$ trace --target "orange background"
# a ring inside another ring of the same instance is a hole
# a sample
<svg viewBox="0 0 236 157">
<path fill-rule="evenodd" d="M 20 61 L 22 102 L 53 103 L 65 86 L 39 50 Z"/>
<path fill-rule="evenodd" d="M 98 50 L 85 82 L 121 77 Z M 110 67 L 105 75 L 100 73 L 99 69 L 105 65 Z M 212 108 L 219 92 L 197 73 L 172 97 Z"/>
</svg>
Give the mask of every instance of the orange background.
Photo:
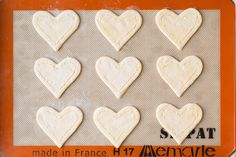
<svg viewBox="0 0 236 157">
<path fill-rule="evenodd" d="M 13 10 L 52 10 L 56 9 L 61 10 L 69 9 L 76 10 L 112 9 L 143 9 L 141 10 L 150 9 L 161 9 L 165 8 L 176 9 L 186 9 L 192 7 L 198 9 L 219 9 L 221 12 L 221 37 L 220 35 L 221 45 L 220 51 L 221 55 L 221 87 L 221 146 L 213 146 L 216 150 L 216 157 L 227 157 L 235 148 L 235 78 L 234 36 L 235 21 L 234 16 L 234 4 L 229 0 L 143 0 L 65 0 L 1 0 L 0 5 L 0 153 L 5 157 L 31 157 L 32 150 L 48 150 L 46 149 L 61 150 L 54 146 L 13 146 Z M 106 150 L 111 157 L 113 152 L 113 147 L 109 146 L 85 146 L 79 147 L 66 146 L 62 149 L 74 150 L 76 148 L 88 150 Z M 133 156 L 137 156 L 141 152 L 142 146 L 134 146 L 135 150 Z M 179 149 L 185 146 L 178 146 Z"/>
</svg>

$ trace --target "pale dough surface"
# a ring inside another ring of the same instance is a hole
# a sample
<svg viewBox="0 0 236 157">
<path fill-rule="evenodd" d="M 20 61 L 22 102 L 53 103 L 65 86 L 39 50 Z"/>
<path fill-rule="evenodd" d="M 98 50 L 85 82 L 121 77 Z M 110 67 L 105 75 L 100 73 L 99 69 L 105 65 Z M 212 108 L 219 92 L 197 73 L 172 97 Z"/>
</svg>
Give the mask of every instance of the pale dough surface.
<svg viewBox="0 0 236 157">
<path fill-rule="evenodd" d="M 37 112 L 36 119 L 38 124 L 41 128 L 52 140 L 57 146 L 57 147 L 61 148 L 65 142 L 73 133 L 78 127 L 81 124 L 83 117 L 81 110 L 74 106 L 69 106 L 64 109 L 60 112 L 55 111 L 53 108 L 44 106 L 46 107 L 41 107 Z"/>
<path fill-rule="evenodd" d="M 131 106 L 126 106 L 118 112 L 115 112 L 110 109 L 106 107 L 101 107 L 95 110 L 93 116 L 94 121 L 97 127 L 104 136 L 117 148 L 119 148 L 122 143 L 137 125 L 140 119 L 140 114 L 138 110 L 135 107 Z"/>
<path fill-rule="evenodd" d="M 162 79 L 168 84 L 178 97 L 182 97 L 181 96 L 186 89 L 198 78 L 202 71 L 203 67 L 203 65 L 201 61 L 198 57 L 194 56 L 188 56 L 181 61 L 180 62 L 171 56 L 160 56 L 162 57 L 158 58 L 156 66 L 159 73 Z"/>
<path fill-rule="evenodd" d="M 45 11 L 40 11 L 36 12 L 33 16 L 32 22 L 34 26 L 34 27 L 39 34 L 55 51 L 58 51 L 63 44 L 72 34 L 78 28 L 80 21 L 79 17 L 74 11 L 70 10 L 67 10 L 62 12 L 57 16 L 56 17 L 52 16 L 49 12 Z"/>
<path fill-rule="evenodd" d="M 121 15 L 117 15 L 112 12 L 113 11 L 107 10 L 101 10 L 97 12 L 95 19 L 96 24 L 99 30 L 104 36 L 113 46 L 118 52 L 122 47 L 138 30 L 141 27 L 142 23 L 142 18 L 140 14 L 136 11 L 134 10 L 130 10 L 124 11 Z"/>
<path fill-rule="evenodd" d="M 195 127 L 200 121 L 203 115 L 201 108 L 196 104 L 191 103 L 184 105 L 181 109 L 177 109 L 172 105 L 167 103 L 163 103 L 158 106 L 156 111 L 156 115 L 157 119 L 162 126 L 169 132 L 176 141 L 180 145 L 183 141 Z"/>
<path fill-rule="evenodd" d="M 63 93 L 71 84 L 77 78 L 81 71 L 81 66 L 79 62 L 75 59 L 73 58 L 67 57 L 57 64 L 47 58 L 41 58 L 36 61 L 34 65 L 34 71 L 36 75 L 39 79 L 48 89 L 56 98 L 60 98 L 60 97 Z"/>
<path fill-rule="evenodd" d="M 178 15 L 174 12 L 170 10 L 166 9 L 164 9 L 158 12 L 156 16 L 156 23 L 158 27 L 169 40 L 180 50 L 182 50 L 182 49 L 188 41 L 194 34 L 198 29 L 202 23 L 202 19 L 201 15 L 198 10 L 197 10 L 193 8 L 190 8 L 183 11 L 183 12 Z"/>
<path fill-rule="evenodd" d="M 220 72 L 219 68 L 220 64 L 220 43 L 219 45 L 220 37 L 220 12 L 216 10 L 199 10 L 204 20 L 200 28 L 192 37 L 181 52 L 169 41 L 157 27 L 155 21 L 155 17 L 159 10 L 138 10 L 143 18 L 142 26 L 136 34 L 117 52 L 114 48 L 99 31 L 95 23 L 95 17 L 98 10 L 90 11 L 75 11 L 80 17 L 81 21 L 78 29 L 66 42 L 57 53 L 41 38 L 35 30 L 32 24 L 32 17 L 35 11 L 14 11 L 14 121 L 14 145 L 55 145 L 36 123 L 35 117 L 37 110 L 43 106 L 49 106 L 59 111 L 70 105 L 79 107 L 83 112 L 84 118 L 78 130 L 68 139 L 64 145 L 112 145 L 110 141 L 98 130 L 93 120 L 93 114 L 96 109 L 103 106 L 108 107 L 114 111 L 119 111 L 128 105 L 134 106 L 139 110 L 141 118 L 139 123 L 129 136 L 123 141 L 122 146 L 133 145 L 178 145 L 174 139 L 169 137 L 165 139 L 160 139 L 160 130 L 162 127 L 157 121 L 155 112 L 159 104 L 164 103 L 169 103 L 175 105 L 178 109 L 191 102 L 199 104 L 205 114 L 196 129 L 204 128 L 206 137 L 207 137 L 206 127 L 211 127 L 216 128 L 214 139 L 196 139 L 197 129 L 191 140 L 187 139 L 182 142 L 182 145 L 220 145 L 220 139 Z M 34 73 L 34 64 L 36 60 L 43 57 L 48 58 L 58 63 L 68 56 L 77 59 L 81 64 L 82 70 L 79 76 L 62 95 L 60 99 L 56 99 L 40 81 Z M 176 60 L 180 61 L 189 56 L 194 55 L 200 58 L 204 64 L 204 68 L 200 76 L 196 80 L 192 86 L 187 89 L 180 99 L 178 98 L 171 88 L 166 84 L 157 72 L 156 65 L 158 58 L 166 55 L 173 56 Z M 120 99 L 117 99 L 111 91 L 103 82 L 97 74 L 95 69 L 96 61 L 103 56 L 108 56 L 119 62 L 125 58 L 131 56 L 136 57 L 142 64 L 142 71 L 139 76 L 132 84 Z M 54 16 L 59 15 L 62 11 L 50 11 Z M 124 11 L 115 10 L 114 13 L 120 16 Z M 180 14 L 182 11 L 174 11 Z"/>
<path fill-rule="evenodd" d="M 104 83 L 108 86 L 117 98 L 120 98 L 131 84 L 132 84 L 139 75 L 141 73 L 142 67 L 141 63 L 140 62 L 137 58 L 133 57 L 127 57 L 123 59 L 120 63 L 117 63 L 116 61 L 109 57 L 102 57 L 97 60 L 96 65 L 96 71 L 99 76 Z"/>
</svg>

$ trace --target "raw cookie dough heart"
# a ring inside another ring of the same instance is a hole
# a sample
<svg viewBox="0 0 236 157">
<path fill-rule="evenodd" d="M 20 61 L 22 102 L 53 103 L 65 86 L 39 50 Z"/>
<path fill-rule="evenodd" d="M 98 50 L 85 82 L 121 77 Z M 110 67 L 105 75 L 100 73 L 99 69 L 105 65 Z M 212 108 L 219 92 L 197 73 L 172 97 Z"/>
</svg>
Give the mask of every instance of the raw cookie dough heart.
<svg viewBox="0 0 236 157">
<path fill-rule="evenodd" d="M 127 89 L 139 75 L 142 69 L 142 66 L 140 62 L 137 58 L 133 57 L 127 57 L 124 59 L 119 63 L 118 63 L 111 58 L 107 57 L 102 57 L 97 60 L 96 65 L 96 71 L 99 76 L 102 80 L 111 90 L 117 98 L 120 98 L 124 93 Z"/>
<path fill-rule="evenodd" d="M 180 97 L 187 88 L 198 78 L 202 71 L 203 67 L 203 65 L 201 61 L 198 57 L 194 56 L 189 56 L 185 58 L 180 62 L 177 61 L 177 60 L 170 56 L 161 56 L 157 61 L 157 69 L 162 79 L 168 84 L 178 97 Z"/>
<path fill-rule="evenodd" d="M 36 75 L 39 79 L 48 89 L 56 98 L 59 98 L 72 82 L 77 78 L 80 73 L 81 69 L 81 65 L 80 64 L 77 60 L 73 58 L 67 57 L 58 64 L 56 64 L 52 61 L 49 59 L 45 58 L 41 58 L 36 61 L 34 67 L 34 71 Z"/>
<path fill-rule="evenodd" d="M 121 144 L 137 125 L 140 119 L 140 115 L 138 110 L 134 107 L 130 106 L 127 106 L 121 110 L 117 113 L 114 112 L 110 109 L 106 107 L 101 107 L 95 110 L 93 115 L 94 121 L 97 127 L 102 133 L 116 148 L 120 147 Z"/>
<path fill-rule="evenodd" d="M 184 11 L 179 15 L 178 15 L 171 11 L 167 9 L 164 9 L 158 12 L 156 16 L 156 23 L 159 28 L 164 35 L 180 50 L 182 50 L 182 49 L 187 42 L 198 29 L 202 23 L 202 19 L 201 15 L 197 10 L 193 8 L 189 8 Z"/>
<path fill-rule="evenodd" d="M 122 14 L 119 16 L 116 15 L 112 12 L 108 10 L 102 10 L 97 12 L 95 19 L 96 24 L 99 30 L 103 35 L 113 46 L 118 52 L 124 44 L 134 35 L 141 26 L 142 24 L 142 18 L 140 14 L 136 11 L 134 10 L 130 10 L 126 11 Z"/>
<path fill-rule="evenodd" d="M 181 109 L 177 109 L 173 106 L 169 104 L 165 103 L 164 104 L 160 104 L 157 108 L 156 112 L 156 116 L 161 126 L 165 128 L 169 134 L 171 134 L 178 144 L 181 144 L 182 142 L 188 135 L 196 126 L 200 121 L 202 117 L 202 111 L 200 107 L 196 104 L 192 104 L 192 103 L 187 104 L 183 107 Z"/>
<path fill-rule="evenodd" d="M 73 133 L 78 127 L 81 124 L 83 117 L 81 110 L 76 107 L 72 106 L 69 106 L 59 113 L 53 109 L 49 107 L 42 107 L 37 111 L 37 115 L 36 119 L 38 124 L 41 128 L 52 140 L 59 148 L 61 148 L 65 142 Z"/>
<path fill-rule="evenodd" d="M 68 10 L 64 11 L 56 17 L 53 16 L 49 13 L 45 11 L 39 11 L 34 14 L 33 17 L 32 24 L 33 22 L 34 27 L 41 37 L 56 51 L 58 51 L 62 45 L 72 34 L 78 27 L 80 22 L 79 16 L 73 11 L 71 10 Z"/>
</svg>

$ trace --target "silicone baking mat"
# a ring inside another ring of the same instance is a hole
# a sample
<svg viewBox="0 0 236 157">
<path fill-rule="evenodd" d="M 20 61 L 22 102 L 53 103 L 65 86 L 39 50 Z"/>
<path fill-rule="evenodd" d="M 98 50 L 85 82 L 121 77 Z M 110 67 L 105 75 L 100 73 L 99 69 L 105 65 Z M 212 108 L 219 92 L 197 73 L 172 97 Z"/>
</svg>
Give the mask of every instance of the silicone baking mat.
<svg viewBox="0 0 236 157">
<path fill-rule="evenodd" d="M 0 21 L 1 25 L 0 32 L 0 86 L 1 95 L 0 102 L 0 155 L 8 157 L 31 157 L 35 155 L 39 157 L 50 156 L 62 157 L 67 156 L 82 156 L 81 151 L 87 152 L 89 156 L 147 156 L 146 151 L 153 150 L 155 155 L 159 156 L 163 153 L 167 156 L 194 156 L 198 157 L 205 156 L 213 156 L 220 157 L 229 156 L 235 148 L 235 88 L 234 84 L 235 78 L 234 33 L 234 5 L 230 0 L 201 1 L 193 0 L 187 1 L 183 0 L 177 1 L 170 0 L 160 1 L 146 0 L 145 2 L 128 0 L 118 1 L 88 0 L 84 1 L 70 0 L 66 1 L 54 0 L 50 1 L 46 0 L 33 1 L 21 0 L 15 1 L 1 0 L 0 5 Z M 207 134 L 205 128 L 215 128 L 214 139 L 209 139 L 206 134 L 206 139 L 196 138 L 198 132 L 194 133 L 191 139 L 186 139 L 182 145 L 177 145 L 172 138 L 160 139 L 160 126 L 156 119 L 154 111 L 159 104 L 164 102 L 168 102 L 178 107 L 190 102 L 198 103 L 203 110 L 203 118 L 196 129 L 203 128 Z M 60 110 L 69 105 L 79 106 L 84 114 L 84 121 L 75 133 L 61 149 L 57 148 L 35 123 L 35 114 L 40 106 L 50 106 Z M 98 106 L 106 106 L 117 111 L 129 104 L 135 106 L 140 111 L 141 121 L 119 149 L 115 149 L 109 142 L 97 129 L 89 116 Z M 121 52 L 115 52 L 113 48 L 95 27 L 94 18 L 96 11 L 101 9 L 109 9 L 119 14 L 128 9 L 134 9 L 140 12 L 143 18 L 143 24 L 141 28 L 123 48 Z M 50 11 L 55 15 L 66 9 L 76 10 L 81 20 L 79 28 L 64 45 L 58 54 L 54 52 L 32 27 L 31 20 L 34 12 L 40 10 Z M 48 57 L 57 63 L 67 56 L 74 57 L 82 63 L 82 71 L 80 76 L 66 91 L 59 100 L 56 100 L 34 75 L 32 67 L 36 59 L 40 57 Z M 155 14 L 161 9 L 167 8 L 180 11 L 193 7 L 199 10 L 203 18 L 202 26 L 187 44 L 183 51 L 179 52 L 173 45 L 159 30 L 155 24 Z M 104 54 L 120 61 L 127 56 L 135 56 L 143 63 L 143 69 L 141 75 L 130 87 L 121 99 L 117 100 L 111 92 L 100 79 L 95 72 L 95 60 Z M 189 89 L 185 92 L 181 98 L 177 98 L 173 92 L 164 82 L 156 71 L 155 62 L 161 55 L 170 55 L 180 60 L 189 55 L 195 55 L 201 58 L 204 65 L 203 73 Z M 93 80 L 91 84 L 84 83 L 89 77 Z M 94 35 L 93 42 L 89 40 L 89 36 Z M 152 39 L 156 34 L 156 40 Z M 92 42 L 94 46 L 89 47 Z M 95 155 L 90 154 L 94 151 Z"/>
<path fill-rule="evenodd" d="M 219 33 L 220 23 L 219 11 L 215 10 L 200 10 L 203 18 L 203 22 L 201 27 L 182 51 L 178 51 L 176 47 L 160 32 L 154 20 L 155 16 L 159 10 L 145 11 L 146 10 L 139 11 L 143 18 L 143 23 L 140 29 L 127 43 L 118 53 L 103 36 L 96 27 L 94 20 L 97 10 L 93 11 L 77 11 L 81 21 L 79 28 L 66 42 L 59 52 L 54 52 L 35 30 L 32 24 L 32 17 L 35 11 L 15 11 L 14 14 L 14 145 L 54 145 L 51 141 L 38 125 L 36 121 L 36 113 L 39 108 L 43 106 L 50 106 L 60 111 L 69 105 L 78 106 L 84 112 L 84 118 L 83 122 L 76 132 L 69 139 L 66 145 L 112 145 L 96 127 L 93 121 L 93 113 L 95 109 L 102 106 L 106 106 L 117 112 L 127 105 L 135 106 L 140 112 L 141 116 L 140 123 L 127 138 L 122 145 L 176 145 L 177 143 L 172 138 L 161 138 L 161 127 L 157 121 L 155 111 L 158 105 L 165 102 L 170 103 L 179 108 L 183 107 L 186 103 L 195 103 L 199 104 L 203 111 L 204 116 L 191 138 L 184 141 L 183 145 L 220 145 L 220 56 L 219 52 L 220 48 L 220 37 Z M 41 57 L 46 57 L 58 62 L 62 61 L 66 56 L 74 57 L 81 62 L 82 68 L 81 74 L 59 99 L 56 99 L 38 79 L 34 73 L 34 62 Z M 120 61 L 128 56 L 135 56 L 142 62 L 143 68 L 139 77 L 128 89 L 121 99 L 117 99 L 106 85 L 99 78 L 95 70 L 95 64 L 97 59 L 103 56 L 108 56 Z M 202 61 L 204 66 L 202 74 L 183 95 L 180 99 L 160 77 L 156 68 L 156 62 L 159 57 L 164 55 L 170 55 L 179 60 L 191 55 L 197 55 Z M 209 128 L 214 128 L 213 137 L 209 138 Z M 199 128 L 203 128 L 205 136 L 199 136 Z M 115 11 L 119 16 L 123 11 Z M 57 15 L 61 11 L 57 11 L 53 14 Z"/>
</svg>

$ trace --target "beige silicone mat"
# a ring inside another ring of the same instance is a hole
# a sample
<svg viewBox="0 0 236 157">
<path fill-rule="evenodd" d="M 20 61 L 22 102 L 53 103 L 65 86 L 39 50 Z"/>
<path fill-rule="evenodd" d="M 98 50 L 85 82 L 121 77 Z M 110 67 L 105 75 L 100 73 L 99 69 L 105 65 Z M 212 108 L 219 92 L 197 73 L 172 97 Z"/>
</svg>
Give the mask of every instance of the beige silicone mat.
<svg viewBox="0 0 236 157">
<path fill-rule="evenodd" d="M 160 32 L 155 23 L 155 16 L 158 10 L 139 11 L 143 17 L 143 24 L 141 28 L 118 53 L 98 30 L 95 25 L 94 18 L 97 11 L 77 11 L 80 17 L 81 21 L 79 28 L 66 42 L 59 52 L 54 52 L 50 46 L 42 39 L 34 29 L 31 22 L 34 11 L 15 11 L 14 14 L 14 145 L 53 145 L 52 142 L 40 128 L 37 124 L 35 116 L 38 109 L 43 106 L 50 106 L 58 110 L 60 110 L 69 105 L 74 105 L 79 107 L 84 112 L 84 118 L 83 122 L 76 132 L 68 140 L 65 145 L 111 145 L 111 143 L 102 135 L 93 122 L 92 116 L 95 109 L 101 106 L 106 106 L 117 111 L 129 104 L 134 106 L 141 112 L 141 121 L 128 138 L 124 141 L 123 145 L 142 145 L 146 144 L 157 145 L 176 145 L 175 141 L 169 138 L 165 139 L 160 139 L 160 131 L 161 127 L 156 119 L 155 112 L 157 106 L 161 103 L 167 102 L 173 104 L 179 108 L 190 102 L 197 103 L 203 108 L 204 115 L 202 120 L 196 129 L 200 128 L 204 128 L 206 138 L 208 137 L 207 128 L 216 128 L 213 139 L 196 139 L 197 133 L 194 134 L 193 139 L 186 139 L 182 145 L 220 145 L 220 72 L 219 68 L 220 64 L 220 12 L 216 10 L 200 10 L 203 18 L 203 23 L 199 30 L 190 40 L 181 52 Z M 60 99 L 55 99 L 42 83 L 38 80 L 33 71 L 34 62 L 41 57 L 47 57 L 57 62 L 59 62 L 67 56 L 74 57 L 82 63 L 82 72 L 75 82 L 67 89 Z M 121 99 L 117 99 L 108 88 L 100 79 L 96 73 L 95 68 L 95 63 L 98 58 L 104 56 L 109 56 L 119 61 L 128 56 L 135 56 L 143 63 L 143 70 L 140 76 L 130 87 Z M 170 55 L 180 60 L 190 55 L 195 55 L 201 58 L 204 64 L 204 68 L 203 72 L 193 85 L 185 92 L 181 98 L 178 98 L 165 82 L 161 79 L 156 69 L 156 60 L 162 55 Z M 52 13 L 56 15 L 61 11 L 54 11 Z M 114 11 L 120 15 L 121 11 Z"/>
</svg>

